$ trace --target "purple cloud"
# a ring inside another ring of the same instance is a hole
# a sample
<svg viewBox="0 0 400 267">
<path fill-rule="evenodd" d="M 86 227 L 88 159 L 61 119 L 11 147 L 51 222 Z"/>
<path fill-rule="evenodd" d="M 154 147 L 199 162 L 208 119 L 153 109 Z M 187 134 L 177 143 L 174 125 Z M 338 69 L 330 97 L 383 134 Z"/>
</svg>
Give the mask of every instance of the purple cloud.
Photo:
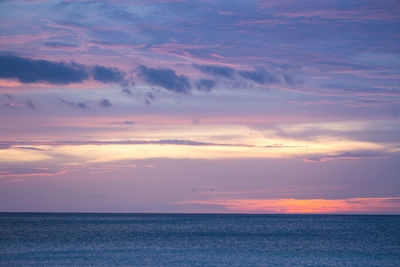
<svg viewBox="0 0 400 267">
<path fill-rule="evenodd" d="M 236 71 L 232 68 L 224 66 L 212 65 L 199 65 L 195 64 L 194 67 L 206 74 L 217 77 L 229 78 L 230 79 L 234 78 L 235 72 Z"/>
<path fill-rule="evenodd" d="M 69 106 L 76 108 L 83 109 L 89 109 L 90 107 L 89 108 L 88 104 L 81 102 L 65 101 L 67 100 L 61 99 L 60 98 L 61 103 L 62 103 Z"/>
<path fill-rule="evenodd" d="M 216 83 L 215 81 L 207 79 L 200 79 L 200 80 L 196 82 L 196 86 L 198 90 L 202 91 L 209 92 L 213 89 Z"/>
<path fill-rule="evenodd" d="M 41 60 L 33 59 L 11 55 L 0 55 L 0 78 L 9 79 L 15 79 L 23 83 L 40 83 L 59 84 L 66 85 L 72 83 L 81 83 L 89 79 L 92 74 L 93 79 L 103 83 L 116 83 L 121 82 L 124 78 L 122 72 L 116 68 L 111 68 L 100 66 L 91 67 L 73 62 L 56 62 L 45 60 Z"/>
<path fill-rule="evenodd" d="M 102 99 L 99 103 L 100 106 L 106 108 L 112 107 L 112 106 L 111 102 L 107 99 Z"/>
<path fill-rule="evenodd" d="M 177 75 L 174 70 L 170 69 L 162 68 L 149 68 L 143 65 L 138 67 L 139 72 L 139 76 L 145 81 L 152 85 L 160 86 L 170 91 L 180 93 L 189 93 L 191 88 L 188 77 L 184 75 Z"/>
<path fill-rule="evenodd" d="M 123 74 L 119 69 L 115 68 L 109 68 L 96 65 L 93 69 L 93 77 L 94 79 L 103 83 L 116 83 L 120 82 L 124 79 L 124 75 Z"/>
<path fill-rule="evenodd" d="M 259 70 L 250 71 L 246 70 L 240 71 L 238 72 L 239 76 L 244 77 L 242 78 L 248 79 L 255 82 L 259 84 L 275 84 L 280 83 L 280 81 L 279 77 L 273 75 L 264 69 L 257 69 Z"/>
</svg>

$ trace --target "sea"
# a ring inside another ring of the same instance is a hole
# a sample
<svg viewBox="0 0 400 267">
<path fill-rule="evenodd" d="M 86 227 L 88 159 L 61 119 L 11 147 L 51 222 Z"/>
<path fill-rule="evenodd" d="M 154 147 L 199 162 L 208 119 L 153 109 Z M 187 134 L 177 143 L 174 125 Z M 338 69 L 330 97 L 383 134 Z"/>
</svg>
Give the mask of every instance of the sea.
<svg viewBox="0 0 400 267">
<path fill-rule="evenodd" d="M 60 213 L 0 213 L 0 266 L 396 266 L 400 266 L 400 216 L 380 215 L 278 215 L 218 214 L 146 214 Z"/>
</svg>

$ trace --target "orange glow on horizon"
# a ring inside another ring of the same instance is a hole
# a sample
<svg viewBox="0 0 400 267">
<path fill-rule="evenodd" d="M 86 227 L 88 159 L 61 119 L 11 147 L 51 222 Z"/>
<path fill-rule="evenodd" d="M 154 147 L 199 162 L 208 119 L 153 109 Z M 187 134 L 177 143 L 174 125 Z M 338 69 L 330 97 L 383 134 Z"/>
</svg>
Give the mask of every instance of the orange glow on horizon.
<svg viewBox="0 0 400 267">
<path fill-rule="evenodd" d="M 187 201 L 176 203 L 179 204 L 194 204 L 217 205 L 224 207 L 231 211 L 242 213 L 326 213 L 366 213 L 387 212 L 400 213 L 400 197 L 389 197 L 387 198 L 359 198 L 337 199 L 263 199 L 227 199 L 221 200 Z"/>
</svg>

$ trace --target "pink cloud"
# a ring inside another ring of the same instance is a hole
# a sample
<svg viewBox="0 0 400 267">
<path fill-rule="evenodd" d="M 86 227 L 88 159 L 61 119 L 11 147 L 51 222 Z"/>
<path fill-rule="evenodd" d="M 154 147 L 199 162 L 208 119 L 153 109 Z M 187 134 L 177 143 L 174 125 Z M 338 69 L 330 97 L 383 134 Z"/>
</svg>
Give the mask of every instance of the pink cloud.
<svg viewBox="0 0 400 267">
<path fill-rule="evenodd" d="M 30 177 L 35 176 L 56 176 L 65 174 L 69 172 L 68 170 L 64 169 L 56 171 L 50 170 L 46 168 L 27 169 L 25 168 L 17 168 L 19 169 L 15 169 L 5 170 L 0 172 L 0 178 L 5 178 L 9 177 L 16 178 Z"/>
</svg>

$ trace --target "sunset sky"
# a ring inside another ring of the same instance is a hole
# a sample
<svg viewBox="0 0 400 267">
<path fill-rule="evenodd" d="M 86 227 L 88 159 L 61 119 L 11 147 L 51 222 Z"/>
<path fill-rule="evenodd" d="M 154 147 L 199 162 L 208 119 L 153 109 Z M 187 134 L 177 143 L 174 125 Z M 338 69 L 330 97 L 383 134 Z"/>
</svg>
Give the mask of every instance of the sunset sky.
<svg viewBox="0 0 400 267">
<path fill-rule="evenodd" d="M 350 0 L 334 1 L 250 0 L 210 1 L 168 0 L 62 1 L 0 1 L 0 211 L 147 212 L 295 213 L 343 213 L 400 214 L 400 4 L 398 0 L 368 1 Z"/>
</svg>

